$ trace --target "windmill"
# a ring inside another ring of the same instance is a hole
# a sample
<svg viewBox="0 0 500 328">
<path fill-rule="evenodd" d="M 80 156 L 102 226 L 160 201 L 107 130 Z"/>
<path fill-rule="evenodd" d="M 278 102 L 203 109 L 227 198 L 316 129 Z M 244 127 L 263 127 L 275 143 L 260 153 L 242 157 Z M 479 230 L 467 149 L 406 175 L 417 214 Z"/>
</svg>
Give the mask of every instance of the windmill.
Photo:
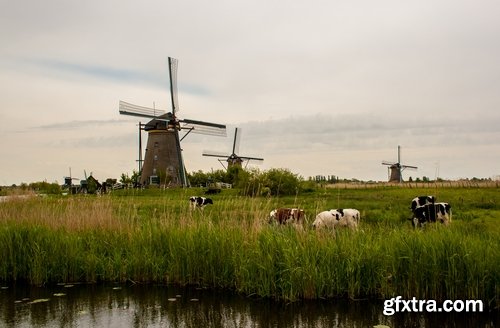
<svg viewBox="0 0 500 328">
<path fill-rule="evenodd" d="M 402 165 L 401 163 L 400 152 L 401 148 L 398 144 L 398 160 L 396 163 L 392 162 L 384 161 L 383 160 L 382 165 L 387 165 L 389 173 L 388 171 L 389 182 L 401 182 L 403 181 L 402 176 L 402 171 L 405 169 L 415 169 L 416 171 L 417 167 L 416 166 Z"/>
<path fill-rule="evenodd" d="M 143 107 L 120 101 L 119 106 L 119 110 L 120 114 L 152 119 L 143 126 L 143 130 L 148 131 L 148 137 L 147 146 L 142 167 L 140 182 L 142 185 L 159 184 L 168 184 L 174 186 L 188 186 L 186 171 L 182 155 L 181 142 L 190 132 L 208 135 L 221 136 L 226 136 L 226 127 L 225 125 L 189 119 L 180 119 L 176 116 L 179 111 L 177 91 L 177 72 L 178 60 L 170 57 L 168 58 L 169 70 L 171 104 L 172 108 L 171 112 L 160 111 L 154 108 Z M 179 135 L 180 130 L 185 130 L 186 132 L 181 138 Z M 141 155 L 139 160 L 142 160 Z"/>
<path fill-rule="evenodd" d="M 232 153 L 228 155 L 229 154 L 224 154 L 205 151 L 203 152 L 202 156 L 218 157 L 221 164 L 224 168 L 228 169 L 233 166 L 237 166 L 241 167 L 243 162 L 246 161 L 246 165 L 248 165 L 249 161 L 256 161 L 260 163 L 263 161 L 263 158 L 250 157 L 244 156 L 238 156 L 239 150 L 239 146 L 241 133 L 241 129 L 235 128 L 234 141 L 233 139 Z M 227 167 L 225 167 L 221 159 L 224 159 L 228 162 Z"/>
<path fill-rule="evenodd" d="M 72 177 L 72 174 L 71 167 L 69 167 L 69 176 L 64 178 L 65 183 L 64 184 L 64 188 L 66 188 L 71 189 L 73 185 L 73 180 L 79 180 L 81 179 Z"/>
</svg>

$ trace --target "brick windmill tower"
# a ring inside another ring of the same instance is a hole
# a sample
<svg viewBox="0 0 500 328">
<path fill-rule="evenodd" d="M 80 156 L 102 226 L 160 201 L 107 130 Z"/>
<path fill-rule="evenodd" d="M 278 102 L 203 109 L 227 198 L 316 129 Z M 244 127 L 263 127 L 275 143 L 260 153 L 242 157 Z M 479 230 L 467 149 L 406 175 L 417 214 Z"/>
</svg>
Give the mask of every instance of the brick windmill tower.
<svg viewBox="0 0 500 328">
<path fill-rule="evenodd" d="M 226 125 L 190 119 L 179 119 L 176 114 L 179 112 L 177 90 L 177 70 L 178 60 L 170 57 L 168 59 L 169 66 L 170 88 L 171 102 L 172 108 L 171 112 L 160 111 L 152 108 L 139 106 L 120 101 L 119 106 L 119 110 L 120 114 L 152 119 L 147 124 L 138 126 L 148 133 L 148 140 L 140 180 L 141 185 L 159 185 L 180 186 L 185 187 L 189 185 L 187 178 L 186 170 L 182 154 L 181 142 L 190 132 L 202 134 L 220 136 L 226 136 Z M 186 132 L 182 137 L 178 133 L 183 130 Z"/>
</svg>

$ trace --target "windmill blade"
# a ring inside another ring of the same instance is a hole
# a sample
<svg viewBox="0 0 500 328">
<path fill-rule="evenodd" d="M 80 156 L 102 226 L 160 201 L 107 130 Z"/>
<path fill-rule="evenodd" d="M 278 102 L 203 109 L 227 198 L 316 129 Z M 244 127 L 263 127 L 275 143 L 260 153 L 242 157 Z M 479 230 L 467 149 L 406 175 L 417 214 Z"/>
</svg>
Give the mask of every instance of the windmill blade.
<svg viewBox="0 0 500 328">
<path fill-rule="evenodd" d="M 217 136 L 221 136 L 226 137 L 226 126 L 222 124 L 213 123 L 188 119 L 182 119 L 178 121 L 184 124 L 180 127 L 186 129 L 192 129 L 193 134 L 194 133 Z"/>
<path fill-rule="evenodd" d="M 239 148 L 241 132 L 241 129 L 240 129 L 236 127 L 235 130 L 235 132 L 233 144 L 232 154 L 238 154 L 239 152 Z"/>
<path fill-rule="evenodd" d="M 386 161 L 382 161 L 382 165 L 391 165 L 391 166 L 396 164 L 398 163 Z"/>
<path fill-rule="evenodd" d="M 202 156 L 214 157 L 223 158 L 227 158 L 231 156 L 227 154 L 213 152 L 207 151 L 203 151 Z"/>
<path fill-rule="evenodd" d="M 120 114 L 140 117 L 155 118 L 159 116 L 163 115 L 167 112 L 161 110 L 157 110 L 152 108 L 145 107 L 132 104 L 123 101 L 119 101 L 119 110 Z"/>
<path fill-rule="evenodd" d="M 177 78 L 177 76 L 178 60 L 174 58 L 170 57 L 168 57 L 169 67 L 170 89 L 171 96 L 172 112 L 174 116 L 179 111 L 178 100 Z"/>
<path fill-rule="evenodd" d="M 412 169 L 417 169 L 419 168 L 415 166 L 403 165 L 400 167 L 407 169 L 407 168 Z"/>
<path fill-rule="evenodd" d="M 260 164 L 263 163 L 264 159 L 262 158 L 251 157 L 241 156 L 243 157 L 238 157 L 243 160 L 254 161 L 258 163 L 256 164 Z"/>
</svg>

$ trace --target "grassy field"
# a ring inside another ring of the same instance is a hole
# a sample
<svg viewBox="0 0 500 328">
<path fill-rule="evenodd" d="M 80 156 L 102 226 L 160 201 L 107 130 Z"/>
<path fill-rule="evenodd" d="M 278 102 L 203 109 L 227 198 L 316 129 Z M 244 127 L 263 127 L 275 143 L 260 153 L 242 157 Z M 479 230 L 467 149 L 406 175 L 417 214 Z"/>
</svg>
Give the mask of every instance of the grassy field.
<svg viewBox="0 0 500 328">
<path fill-rule="evenodd" d="M 400 295 L 405 298 L 434 299 L 480 299 L 492 308 L 499 307 L 500 285 L 500 194 L 498 188 L 414 188 L 383 187 L 366 189 L 328 188 L 291 197 L 253 198 L 239 196 L 237 190 L 229 190 L 212 197 L 215 202 L 203 211 L 190 212 L 187 198 L 203 192 L 199 189 L 169 190 L 126 190 L 103 196 L 62 196 L 15 199 L 0 203 L 0 280 L 6 282 L 18 281 L 39 284 L 82 281 L 90 282 L 117 281 L 123 282 L 192 284 L 215 288 L 226 288 L 247 294 L 288 300 L 341 297 L 360 298 L 387 298 Z M 451 226 L 431 225 L 422 230 L 411 229 L 409 203 L 414 196 L 431 194 L 452 205 L 453 219 Z M 316 213 L 336 207 L 360 209 L 362 216 L 359 231 L 314 231 L 310 227 Z M 306 209 L 307 219 L 303 229 L 267 225 L 267 215 L 276 206 L 296 206 Z"/>
</svg>

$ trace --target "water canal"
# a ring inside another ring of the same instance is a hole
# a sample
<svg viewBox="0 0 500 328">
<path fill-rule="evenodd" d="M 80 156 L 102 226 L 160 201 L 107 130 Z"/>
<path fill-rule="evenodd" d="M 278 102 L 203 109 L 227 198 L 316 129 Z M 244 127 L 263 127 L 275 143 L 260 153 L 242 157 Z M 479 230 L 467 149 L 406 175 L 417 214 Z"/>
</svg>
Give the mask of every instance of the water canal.
<svg viewBox="0 0 500 328">
<path fill-rule="evenodd" d="M 245 327 L 439 327 L 496 327 L 499 313 L 463 314 L 423 314 L 409 313 L 384 316 L 382 301 L 350 301 L 344 300 L 300 301 L 292 303 L 277 302 L 272 300 L 246 297 L 229 292 L 207 290 L 196 288 L 183 288 L 171 286 L 135 285 L 95 285 L 76 284 L 47 287 L 3 286 L 0 290 L 0 327 Z"/>
</svg>

